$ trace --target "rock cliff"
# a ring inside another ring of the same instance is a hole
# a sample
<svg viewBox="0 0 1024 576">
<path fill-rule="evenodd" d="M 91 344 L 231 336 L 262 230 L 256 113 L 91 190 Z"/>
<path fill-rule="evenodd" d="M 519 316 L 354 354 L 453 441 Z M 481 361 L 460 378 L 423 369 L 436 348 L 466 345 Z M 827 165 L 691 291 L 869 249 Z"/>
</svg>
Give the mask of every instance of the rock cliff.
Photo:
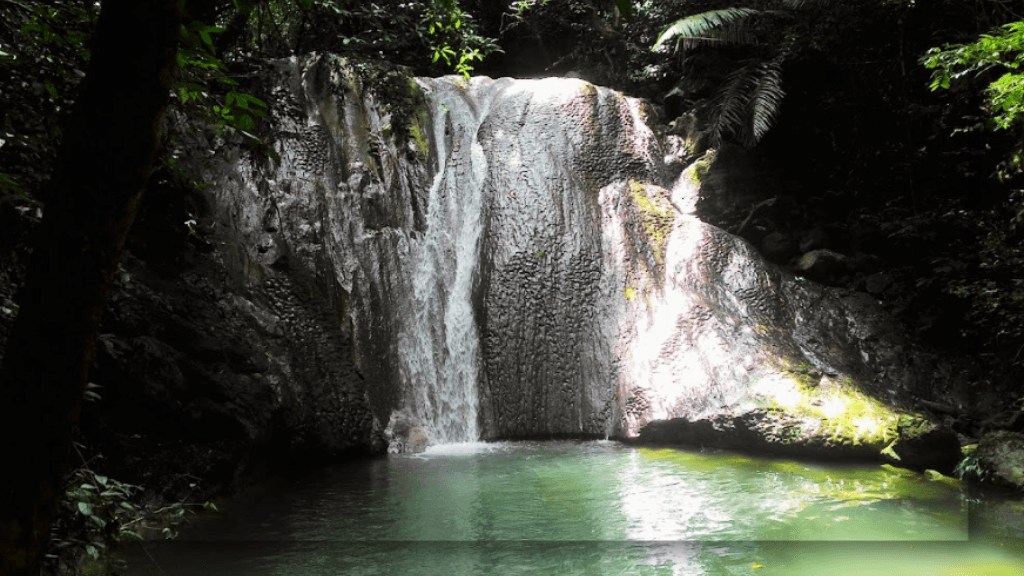
<svg viewBox="0 0 1024 576">
<path fill-rule="evenodd" d="M 785 453 L 798 444 L 876 456 L 899 437 L 899 415 L 921 397 L 948 403 L 962 402 L 954 379 L 935 381 L 935 359 L 914 347 L 867 294 L 826 288 L 768 264 L 751 244 L 701 220 L 699 208 L 716 202 L 704 180 L 740 177 L 715 174 L 714 150 L 706 154 L 684 135 L 664 127 L 649 104 L 577 79 L 413 78 L 327 55 L 273 61 L 262 82 L 271 110 L 267 155 L 220 139 L 207 140 L 179 126 L 179 168 L 204 184 L 189 215 L 192 251 L 188 265 L 160 272 L 139 258 L 127 259 L 119 300 L 113 304 L 99 372 L 110 389 L 109 411 L 126 431 L 172 426 L 196 437 L 315 453 L 419 449 L 430 443 L 559 436 L 636 438 L 650 423 L 735 420 L 760 439 L 750 445 Z M 658 423 L 646 433 L 651 440 L 699 442 Z"/>
</svg>

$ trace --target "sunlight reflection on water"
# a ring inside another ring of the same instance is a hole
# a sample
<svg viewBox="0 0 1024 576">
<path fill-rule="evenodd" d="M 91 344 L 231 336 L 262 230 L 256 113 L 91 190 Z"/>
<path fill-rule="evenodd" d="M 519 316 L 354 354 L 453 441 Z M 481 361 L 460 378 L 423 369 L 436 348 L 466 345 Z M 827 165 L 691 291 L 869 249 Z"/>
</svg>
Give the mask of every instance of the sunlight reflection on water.
<svg viewBox="0 0 1024 576">
<path fill-rule="evenodd" d="M 181 542 L 154 542 L 126 552 L 131 574 L 291 576 L 353 574 L 435 574 L 446 576 L 478 574 L 582 574 L 767 575 L 978 574 L 998 576 L 1024 574 L 1021 503 L 989 501 L 968 515 L 969 500 L 956 483 L 879 466 L 827 466 L 791 461 L 752 458 L 729 453 L 637 448 L 606 441 L 469 443 L 432 447 L 424 453 L 346 464 L 239 503 L 226 512 L 183 532 Z"/>
</svg>

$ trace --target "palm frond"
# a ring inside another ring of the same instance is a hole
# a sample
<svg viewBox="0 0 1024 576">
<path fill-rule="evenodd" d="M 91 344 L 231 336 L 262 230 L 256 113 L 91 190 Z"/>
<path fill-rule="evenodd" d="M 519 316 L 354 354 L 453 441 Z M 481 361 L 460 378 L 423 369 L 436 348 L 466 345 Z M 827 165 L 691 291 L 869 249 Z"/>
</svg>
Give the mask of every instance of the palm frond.
<svg viewBox="0 0 1024 576">
<path fill-rule="evenodd" d="M 692 44 L 711 42 L 750 42 L 745 21 L 761 12 L 757 10 L 745 8 L 728 8 L 700 13 L 676 21 L 660 34 L 651 51 L 659 51 L 667 41 L 674 39 Z"/>
</svg>

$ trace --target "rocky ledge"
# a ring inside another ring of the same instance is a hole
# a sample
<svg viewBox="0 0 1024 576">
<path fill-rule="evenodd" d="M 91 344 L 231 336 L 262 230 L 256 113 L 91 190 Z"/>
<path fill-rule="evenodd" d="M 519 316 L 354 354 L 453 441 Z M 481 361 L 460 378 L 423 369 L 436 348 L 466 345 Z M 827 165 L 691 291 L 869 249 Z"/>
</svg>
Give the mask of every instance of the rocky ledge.
<svg viewBox="0 0 1024 576">
<path fill-rule="evenodd" d="M 1017 491 L 1024 489 L 1024 431 L 1017 423 L 1024 423 L 1024 410 L 1018 405 L 982 422 L 964 412 L 954 416 L 928 402 L 923 403 L 920 411 L 896 411 L 841 383 L 824 378 L 813 388 L 795 380 L 789 386 L 775 384 L 775 395 L 763 394 L 759 399 L 762 406 L 740 408 L 731 412 L 696 418 L 679 418 L 652 421 L 642 428 L 638 437 L 626 441 L 636 444 L 714 448 L 807 459 L 880 462 L 921 472 L 932 470 L 966 480 Z"/>
</svg>

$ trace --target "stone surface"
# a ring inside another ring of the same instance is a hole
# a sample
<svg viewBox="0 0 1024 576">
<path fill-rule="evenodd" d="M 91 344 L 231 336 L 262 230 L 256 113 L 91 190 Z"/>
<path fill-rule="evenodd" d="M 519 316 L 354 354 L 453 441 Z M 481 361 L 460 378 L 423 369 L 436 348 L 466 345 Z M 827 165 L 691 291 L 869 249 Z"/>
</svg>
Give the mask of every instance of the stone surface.
<svg viewBox="0 0 1024 576">
<path fill-rule="evenodd" d="M 998 485 L 1019 490 L 1024 490 L 1024 434 L 1016 432 L 1002 431 L 997 431 L 986 434 L 982 437 L 974 454 L 982 471 L 984 478 Z"/>
</svg>

